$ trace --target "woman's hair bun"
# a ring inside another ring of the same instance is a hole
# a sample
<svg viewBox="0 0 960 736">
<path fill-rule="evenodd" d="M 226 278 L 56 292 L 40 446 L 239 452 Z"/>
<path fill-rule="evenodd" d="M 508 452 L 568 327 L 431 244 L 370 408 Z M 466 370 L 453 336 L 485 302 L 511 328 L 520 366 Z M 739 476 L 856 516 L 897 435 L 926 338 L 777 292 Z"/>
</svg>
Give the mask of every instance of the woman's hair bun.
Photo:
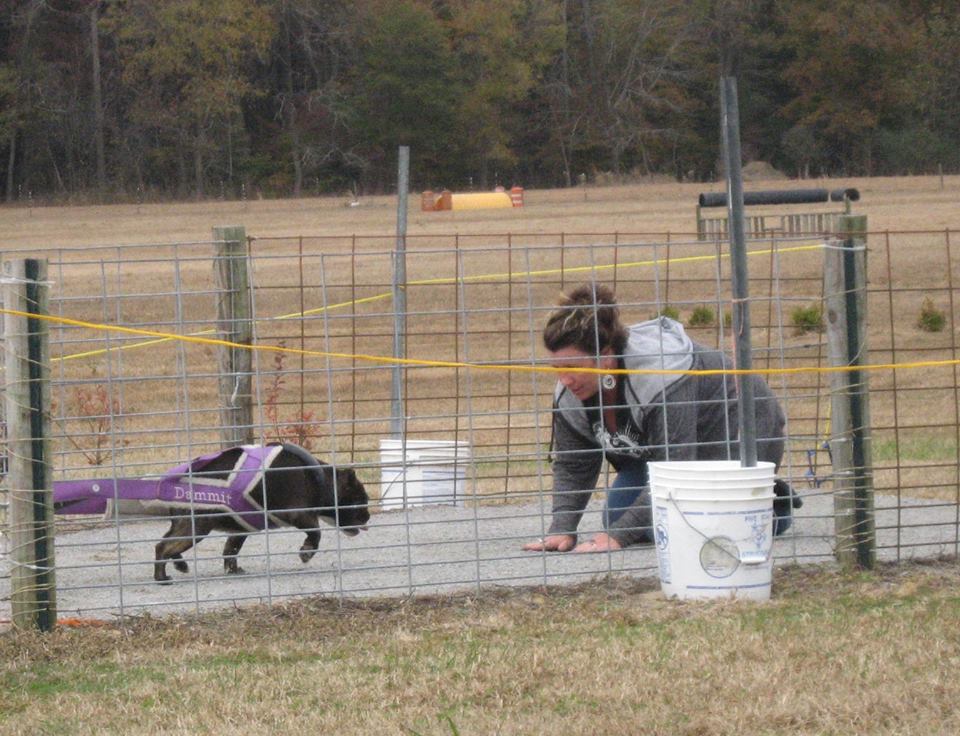
<svg viewBox="0 0 960 736">
<path fill-rule="evenodd" d="M 558 302 L 558 306 L 549 317 L 543 333 L 544 346 L 553 353 L 571 345 L 586 354 L 598 354 L 609 347 L 617 355 L 623 354 L 627 339 L 627 330 L 620 321 L 619 310 L 613 290 L 609 286 L 590 282 L 581 285 L 562 295 Z"/>
</svg>

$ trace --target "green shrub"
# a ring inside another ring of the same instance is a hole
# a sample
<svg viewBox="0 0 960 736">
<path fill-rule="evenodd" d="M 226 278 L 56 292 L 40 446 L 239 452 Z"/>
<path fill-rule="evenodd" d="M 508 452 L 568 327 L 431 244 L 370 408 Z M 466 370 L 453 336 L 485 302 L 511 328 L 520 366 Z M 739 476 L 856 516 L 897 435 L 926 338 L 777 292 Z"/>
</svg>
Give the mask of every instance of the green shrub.
<svg viewBox="0 0 960 736">
<path fill-rule="evenodd" d="M 700 305 L 693 309 L 688 321 L 688 326 L 693 327 L 708 327 L 715 324 L 715 315 L 713 310 L 709 307 L 705 305 Z"/>
<path fill-rule="evenodd" d="M 659 311 L 651 316 L 651 320 L 661 316 L 668 317 L 668 318 L 679 321 L 680 317 L 679 309 L 670 305 L 664 305 Z"/>
<path fill-rule="evenodd" d="M 939 332 L 944 329 L 946 322 L 946 317 L 943 311 L 937 308 L 929 297 L 926 297 L 923 302 L 918 320 L 917 325 L 921 330 L 929 332 Z"/>
<path fill-rule="evenodd" d="M 821 308 L 817 305 L 811 305 L 813 306 L 799 307 L 794 308 L 791 313 L 791 321 L 795 329 L 797 334 L 804 334 L 810 332 L 823 332 L 823 317 Z"/>
</svg>

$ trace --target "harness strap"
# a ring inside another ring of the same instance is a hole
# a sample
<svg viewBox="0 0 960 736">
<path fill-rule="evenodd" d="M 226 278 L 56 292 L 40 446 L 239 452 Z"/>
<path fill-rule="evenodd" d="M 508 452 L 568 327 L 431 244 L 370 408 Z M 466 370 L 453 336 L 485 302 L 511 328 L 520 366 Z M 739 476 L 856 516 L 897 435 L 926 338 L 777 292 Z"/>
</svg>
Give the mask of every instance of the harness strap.
<svg viewBox="0 0 960 736">
<path fill-rule="evenodd" d="M 250 496 L 283 448 L 278 445 L 266 446 L 243 446 L 233 469 L 216 472 L 227 475 L 222 478 L 204 474 L 204 469 L 224 453 L 218 453 L 202 456 L 172 469 L 159 478 L 121 479 L 100 479 L 54 482 L 54 511 L 60 514 L 131 514 L 168 515 L 170 509 L 201 509 L 206 512 L 220 512 L 231 515 L 239 524 L 250 531 L 259 531 L 279 524 L 279 520 Z"/>
</svg>

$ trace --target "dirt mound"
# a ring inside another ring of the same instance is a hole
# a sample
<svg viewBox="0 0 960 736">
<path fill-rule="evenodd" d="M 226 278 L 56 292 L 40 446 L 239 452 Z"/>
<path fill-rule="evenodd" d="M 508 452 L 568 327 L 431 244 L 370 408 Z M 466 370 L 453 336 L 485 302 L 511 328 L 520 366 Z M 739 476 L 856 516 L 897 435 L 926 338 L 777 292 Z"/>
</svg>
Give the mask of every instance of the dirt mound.
<svg viewBox="0 0 960 736">
<path fill-rule="evenodd" d="M 768 163 L 763 161 L 752 161 L 743 166 L 742 171 L 742 180 L 747 181 L 778 180 L 788 179 L 787 176 Z"/>
</svg>

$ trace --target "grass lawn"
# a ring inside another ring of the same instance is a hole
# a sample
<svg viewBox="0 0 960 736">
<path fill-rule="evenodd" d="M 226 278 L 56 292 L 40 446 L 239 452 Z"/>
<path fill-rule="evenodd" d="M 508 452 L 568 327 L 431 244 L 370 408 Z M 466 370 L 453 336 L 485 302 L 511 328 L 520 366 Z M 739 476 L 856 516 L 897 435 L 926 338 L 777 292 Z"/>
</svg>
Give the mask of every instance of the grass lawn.
<svg viewBox="0 0 960 736">
<path fill-rule="evenodd" d="M 480 594 L 338 603 L 321 599 L 199 616 L 133 620 L 127 627 L 61 628 L 48 635 L 8 631 L 0 636 L 0 734 L 192 733 L 485 734 L 610 733 L 692 734 L 955 734 L 959 731 L 960 663 L 960 569 L 950 561 L 880 567 L 874 572 L 846 573 L 815 567 L 777 569 L 770 602 L 667 601 L 655 581 L 597 582 L 569 588 L 493 591 Z"/>
</svg>

